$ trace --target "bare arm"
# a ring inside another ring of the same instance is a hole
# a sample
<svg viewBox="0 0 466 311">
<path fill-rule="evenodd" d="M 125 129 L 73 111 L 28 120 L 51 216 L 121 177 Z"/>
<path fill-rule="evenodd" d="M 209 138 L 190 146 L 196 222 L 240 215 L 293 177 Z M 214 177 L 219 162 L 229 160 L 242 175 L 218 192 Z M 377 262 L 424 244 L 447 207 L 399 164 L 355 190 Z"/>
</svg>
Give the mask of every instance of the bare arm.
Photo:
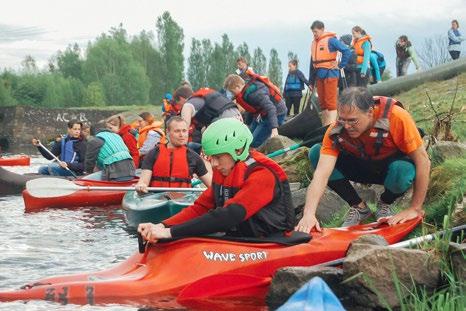
<svg viewBox="0 0 466 311">
<path fill-rule="evenodd" d="M 415 165 L 416 171 L 416 175 L 414 183 L 412 199 L 411 202 L 410 207 L 402 211 L 393 217 L 389 220 L 389 224 L 393 224 L 402 223 L 406 221 L 422 215 L 424 214 L 423 205 L 426 195 L 428 187 L 429 181 L 430 166 L 431 164 L 426 151 L 423 146 L 422 146 L 417 149 L 408 155 L 413 161 Z"/>
<path fill-rule="evenodd" d="M 182 109 L 181 112 L 181 116 L 186 122 L 188 126 L 188 129 L 191 124 L 191 120 L 193 115 L 193 109 L 192 105 L 188 105 L 184 104 Z"/>
<path fill-rule="evenodd" d="M 143 169 L 139 178 L 139 180 L 137 184 L 135 186 L 136 191 L 140 193 L 147 193 L 147 188 L 149 185 L 151 181 L 152 176 L 152 172 L 151 170 Z"/>
<path fill-rule="evenodd" d="M 306 232 L 310 232 L 314 226 L 320 231 L 320 227 L 316 218 L 316 210 L 319 202 L 324 192 L 331 174 L 332 173 L 336 163 L 337 157 L 329 155 L 321 155 L 311 183 L 307 191 L 303 217 L 295 229 L 296 230 Z"/>
<path fill-rule="evenodd" d="M 209 172 L 204 175 L 198 178 L 209 188 L 210 186 L 211 188 L 212 178 L 212 173 L 211 171 L 207 171 Z"/>
</svg>

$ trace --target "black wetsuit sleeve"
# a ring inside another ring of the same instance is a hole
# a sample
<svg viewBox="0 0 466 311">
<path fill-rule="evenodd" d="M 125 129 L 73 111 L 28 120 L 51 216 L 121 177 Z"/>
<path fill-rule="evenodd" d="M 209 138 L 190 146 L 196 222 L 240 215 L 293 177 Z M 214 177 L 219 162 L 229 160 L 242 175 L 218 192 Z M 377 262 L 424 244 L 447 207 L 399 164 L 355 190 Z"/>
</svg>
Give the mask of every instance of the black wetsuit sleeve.
<svg viewBox="0 0 466 311">
<path fill-rule="evenodd" d="M 193 219 L 181 224 L 172 226 L 170 230 L 173 238 L 192 236 L 199 236 L 219 232 L 225 232 L 233 228 L 242 222 L 246 216 L 246 210 L 243 206 L 236 204 L 232 204 L 225 207 L 219 207 L 199 217 Z"/>
</svg>

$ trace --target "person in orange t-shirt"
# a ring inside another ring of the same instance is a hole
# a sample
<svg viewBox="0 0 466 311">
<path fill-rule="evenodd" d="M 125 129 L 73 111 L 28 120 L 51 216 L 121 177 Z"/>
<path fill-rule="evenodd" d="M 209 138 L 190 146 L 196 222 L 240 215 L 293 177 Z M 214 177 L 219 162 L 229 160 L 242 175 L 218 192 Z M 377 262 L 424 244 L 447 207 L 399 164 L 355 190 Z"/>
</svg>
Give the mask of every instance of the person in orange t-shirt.
<svg viewBox="0 0 466 311">
<path fill-rule="evenodd" d="M 315 227 L 320 231 L 320 227 L 315 215 L 318 204 L 327 185 L 348 203 L 351 207 L 342 226 L 356 225 L 371 216 L 370 210 L 351 185 L 350 181 L 369 184 L 382 184 L 385 188 L 377 203 L 376 217 L 378 221 L 388 220 L 389 224 L 401 223 L 424 214 L 423 207 L 429 181 L 430 162 L 421 137 L 414 121 L 408 112 L 402 108 L 396 100 L 386 97 L 373 97 L 367 89 L 354 87 L 344 90 L 339 99 L 337 121 L 329 126 L 322 143 L 312 147 L 309 152 L 309 157 L 315 169 L 314 177 L 308 189 L 303 217 L 297 226 L 296 230 L 308 232 Z M 410 207 L 393 216 L 391 204 L 414 184 L 414 189 Z"/>
</svg>

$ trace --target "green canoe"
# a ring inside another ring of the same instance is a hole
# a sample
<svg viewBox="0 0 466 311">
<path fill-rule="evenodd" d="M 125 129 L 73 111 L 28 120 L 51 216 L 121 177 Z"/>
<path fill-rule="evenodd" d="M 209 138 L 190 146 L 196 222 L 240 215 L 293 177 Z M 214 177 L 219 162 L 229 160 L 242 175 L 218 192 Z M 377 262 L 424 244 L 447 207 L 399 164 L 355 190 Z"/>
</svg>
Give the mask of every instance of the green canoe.
<svg viewBox="0 0 466 311">
<path fill-rule="evenodd" d="M 141 223 L 149 222 L 158 223 L 178 213 L 185 207 L 189 206 L 196 200 L 200 193 L 189 193 L 171 192 L 151 193 L 140 196 L 134 191 L 128 191 L 125 195 L 122 202 L 122 207 L 125 211 L 127 223 L 130 227 L 136 228 Z"/>
</svg>

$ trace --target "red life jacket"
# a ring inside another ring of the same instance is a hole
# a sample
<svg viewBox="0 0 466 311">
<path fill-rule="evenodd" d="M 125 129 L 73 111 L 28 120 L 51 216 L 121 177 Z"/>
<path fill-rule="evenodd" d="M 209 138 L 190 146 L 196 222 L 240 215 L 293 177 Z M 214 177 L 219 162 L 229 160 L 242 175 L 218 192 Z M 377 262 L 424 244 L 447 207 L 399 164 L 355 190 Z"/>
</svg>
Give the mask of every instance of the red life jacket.
<svg viewBox="0 0 466 311">
<path fill-rule="evenodd" d="M 244 97 L 247 90 L 254 82 L 258 81 L 264 84 L 268 89 L 270 98 L 274 104 L 278 105 L 283 99 L 282 95 L 279 88 L 270 81 L 268 77 L 262 76 L 252 72 L 253 71 L 246 71 L 250 79 L 245 85 L 240 93 L 235 98 L 238 104 L 239 104 L 247 111 L 254 114 L 260 113 L 263 114 L 258 108 L 251 105 L 246 101 Z"/>
<path fill-rule="evenodd" d="M 166 144 L 159 144 L 159 153 L 152 169 L 152 176 L 150 186 L 153 187 L 177 187 L 190 188 L 192 176 L 190 175 L 187 155 L 189 150 L 184 146 L 173 148 L 168 148 Z"/>
<path fill-rule="evenodd" d="M 370 44 L 371 37 L 367 35 L 364 36 L 358 39 L 354 40 L 352 44 L 354 48 L 354 51 L 357 57 L 356 60 L 357 64 L 362 64 L 364 59 L 364 50 L 362 47 L 363 43 L 367 41 L 369 41 Z"/>
<path fill-rule="evenodd" d="M 312 64 L 314 68 L 318 68 L 333 69 L 337 68 L 337 51 L 333 52 L 329 50 L 329 40 L 336 37 L 336 34 L 331 32 L 326 32 L 317 39 L 314 39 L 311 46 L 311 50 Z"/>
<path fill-rule="evenodd" d="M 236 108 L 236 105 L 230 100 L 218 92 L 212 89 L 208 88 L 202 88 L 195 92 L 194 92 L 190 98 L 196 97 L 204 99 L 204 104 L 196 113 L 192 119 L 192 122 L 196 124 L 198 128 L 202 128 L 203 126 L 207 126 L 211 124 L 213 120 L 217 118 L 227 109 Z"/>
<path fill-rule="evenodd" d="M 181 111 L 181 106 L 170 101 L 166 99 L 163 99 L 163 116 L 173 116 L 180 115 Z"/>
<path fill-rule="evenodd" d="M 342 124 L 336 124 L 329 133 L 334 145 L 341 151 L 358 157 L 362 159 L 371 160 L 382 160 L 400 152 L 394 144 L 393 140 L 389 137 L 390 123 L 389 119 L 393 108 L 395 105 L 403 108 L 402 104 L 393 98 L 380 96 L 374 96 L 374 105 L 378 105 L 380 113 L 376 120 L 372 129 L 370 129 L 369 137 L 369 141 L 365 140 L 365 144 L 350 142 L 353 141 L 346 133 Z"/>
<path fill-rule="evenodd" d="M 220 208 L 224 206 L 226 201 L 234 197 L 236 193 L 240 190 L 248 177 L 258 165 L 266 168 L 274 174 L 276 181 L 273 200 L 251 217 L 238 225 L 232 232 L 234 236 L 236 231 L 241 236 L 267 236 L 274 233 L 280 232 L 284 232 L 293 230 L 295 223 L 295 213 L 288 181 L 287 176 L 283 169 L 275 162 L 264 155 L 256 151 L 251 151 L 249 160 L 237 163 L 233 170 L 228 176 L 224 177 L 220 174 L 214 174 L 212 182 L 213 192 L 215 195 L 215 205 Z M 271 191 L 271 189 L 266 189 L 266 191 Z"/>
</svg>

